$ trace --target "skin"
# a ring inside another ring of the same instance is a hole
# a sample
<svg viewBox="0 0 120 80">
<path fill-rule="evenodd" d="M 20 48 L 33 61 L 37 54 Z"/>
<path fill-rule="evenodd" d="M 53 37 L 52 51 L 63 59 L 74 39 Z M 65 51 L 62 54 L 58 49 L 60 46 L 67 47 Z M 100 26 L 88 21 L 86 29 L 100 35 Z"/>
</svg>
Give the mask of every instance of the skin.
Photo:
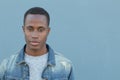
<svg viewBox="0 0 120 80">
<path fill-rule="evenodd" d="M 46 42 L 48 35 L 50 31 L 50 29 L 48 25 L 46 16 L 45 15 L 35 14 L 28 14 L 26 17 L 24 27 L 23 25 L 23 30 L 26 42 L 26 48 L 25 50 L 26 54 L 33 56 L 39 56 L 44 54 L 47 53 Z"/>
</svg>

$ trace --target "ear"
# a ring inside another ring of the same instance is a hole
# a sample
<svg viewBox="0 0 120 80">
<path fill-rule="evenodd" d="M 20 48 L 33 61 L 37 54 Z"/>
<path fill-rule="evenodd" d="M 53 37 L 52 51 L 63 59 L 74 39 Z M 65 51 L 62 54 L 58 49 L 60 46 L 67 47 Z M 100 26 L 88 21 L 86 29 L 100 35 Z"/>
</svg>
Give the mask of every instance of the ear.
<svg viewBox="0 0 120 80">
<path fill-rule="evenodd" d="M 25 32 L 25 27 L 23 25 L 22 28 L 23 32 Z"/>
<path fill-rule="evenodd" d="M 51 29 L 49 26 L 48 31 L 48 35 L 50 33 Z"/>
</svg>

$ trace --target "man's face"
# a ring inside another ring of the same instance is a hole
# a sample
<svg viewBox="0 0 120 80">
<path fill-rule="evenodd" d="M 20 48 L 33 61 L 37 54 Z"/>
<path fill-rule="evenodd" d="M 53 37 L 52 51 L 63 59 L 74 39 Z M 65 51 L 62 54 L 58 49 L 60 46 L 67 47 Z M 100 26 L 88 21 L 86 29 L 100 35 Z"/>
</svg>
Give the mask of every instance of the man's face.
<svg viewBox="0 0 120 80">
<path fill-rule="evenodd" d="M 23 29 L 25 37 L 26 43 L 26 47 L 31 50 L 40 50 L 44 47 L 42 46 L 45 46 L 48 34 L 49 34 L 50 29 L 49 29 L 46 16 L 37 14 L 28 14 L 26 17 L 24 27 L 23 25 Z"/>
</svg>

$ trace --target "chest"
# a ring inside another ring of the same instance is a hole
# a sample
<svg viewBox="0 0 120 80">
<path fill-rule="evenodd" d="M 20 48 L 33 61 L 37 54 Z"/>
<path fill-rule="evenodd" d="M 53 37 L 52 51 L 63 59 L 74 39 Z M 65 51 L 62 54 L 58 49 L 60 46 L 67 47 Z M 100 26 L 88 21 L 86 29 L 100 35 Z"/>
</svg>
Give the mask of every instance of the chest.
<svg viewBox="0 0 120 80">
<path fill-rule="evenodd" d="M 28 64 L 24 64 L 20 65 L 12 66 L 8 69 L 10 70 L 7 70 L 5 77 L 5 80 L 30 80 L 30 69 Z M 68 75 L 67 75 L 65 70 L 64 67 L 56 66 L 46 66 L 43 70 L 41 74 L 41 78 L 44 80 L 69 80 L 67 79 Z M 39 72 L 39 69 L 38 70 Z"/>
</svg>

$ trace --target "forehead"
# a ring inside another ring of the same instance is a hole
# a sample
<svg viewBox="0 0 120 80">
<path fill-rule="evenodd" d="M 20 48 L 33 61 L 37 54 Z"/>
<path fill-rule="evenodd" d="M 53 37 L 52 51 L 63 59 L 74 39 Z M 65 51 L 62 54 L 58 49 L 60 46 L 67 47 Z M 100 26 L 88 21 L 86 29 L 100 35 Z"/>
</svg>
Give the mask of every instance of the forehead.
<svg viewBox="0 0 120 80">
<path fill-rule="evenodd" d="M 47 17 L 45 15 L 35 14 L 29 14 L 26 16 L 25 23 L 25 24 L 34 23 L 40 23 L 47 24 Z"/>
</svg>

